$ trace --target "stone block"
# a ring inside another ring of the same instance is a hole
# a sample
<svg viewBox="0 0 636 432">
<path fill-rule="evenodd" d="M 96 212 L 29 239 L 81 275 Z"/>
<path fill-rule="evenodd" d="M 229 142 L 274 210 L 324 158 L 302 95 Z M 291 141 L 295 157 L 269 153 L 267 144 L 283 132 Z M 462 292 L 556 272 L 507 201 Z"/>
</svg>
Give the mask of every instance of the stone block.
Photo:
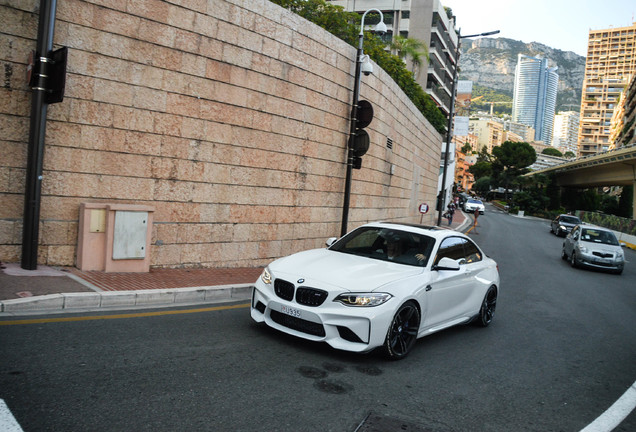
<svg viewBox="0 0 636 432">
<path fill-rule="evenodd" d="M 85 309 L 88 308 L 100 308 L 100 297 L 101 297 L 99 293 L 63 293 L 62 295 L 64 298 L 64 309 L 68 309 L 81 308 Z"/>
<path fill-rule="evenodd" d="M 64 296 L 61 294 L 51 294 L 47 295 L 8 300 L 3 301 L 2 311 L 5 312 L 34 311 L 41 311 L 62 309 L 64 305 Z"/>
<path fill-rule="evenodd" d="M 205 300 L 206 290 L 201 288 L 196 287 L 194 288 L 183 288 L 175 290 L 175 294 L 174 303 L 192 303 L 201 302 Z"/>
<path fill-rule="evenodd" d="M 175 290 L 141 290 L 135 291 L 136 297 L 135 304 L 138 305 L 167 304 L 171 304 L 174 303 L 175 295 Z"/>
<path fill-rule="evenodd" d="M 136 295 L 134 291 L 125 291 L 120 292 L 105 292 L 101 293 L 101 298 L 100 307 L 112 307 L 131 306 L 135 306 L 136 302 Z"/>
</svg>

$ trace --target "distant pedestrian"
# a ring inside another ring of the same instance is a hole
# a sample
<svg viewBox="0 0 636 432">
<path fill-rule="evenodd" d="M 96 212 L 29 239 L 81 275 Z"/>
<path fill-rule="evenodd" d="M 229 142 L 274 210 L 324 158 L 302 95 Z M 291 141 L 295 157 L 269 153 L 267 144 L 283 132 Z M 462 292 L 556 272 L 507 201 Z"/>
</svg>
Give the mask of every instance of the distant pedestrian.
<svg viewBox="0 0 636 432">
<path fill-rule="evenodd" d="M 473 233 L 476 234 L 477 234 L 478 217 L 480 213 L 478 209 L 475 209 L 474 212 L 474 216 Z"/>
<path fill-rule="evenodd" d="M 446 214 L 448 219 L 448 225 L 450 226 L 452 223 L 453 218 L 455 210 L 455 204 L 451 202 L 449 205 L 448 205 Z"/>
</svg>

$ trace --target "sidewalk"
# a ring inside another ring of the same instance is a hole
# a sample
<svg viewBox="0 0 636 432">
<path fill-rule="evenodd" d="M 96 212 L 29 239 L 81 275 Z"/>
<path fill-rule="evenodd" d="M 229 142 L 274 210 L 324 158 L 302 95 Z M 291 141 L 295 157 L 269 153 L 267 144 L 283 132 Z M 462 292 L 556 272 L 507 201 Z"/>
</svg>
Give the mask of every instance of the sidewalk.
<svg viewBox="0 0 636 432">
<path fill-rule="evenodd" d="M 83 271 L 73 268 L 56 268 L 44 266 L 38 266 L 37 270 L 23 270 L 18 263 L 0 263 L 0 317 L 31 313 L 64 312 L 152 306 L 162 306 L 180 304 L 216 303 L 226 301 L 245 301 L 251 297 L 251 287 L 262 272 L 262 268 L 161 269 L 152 269 L 147 273 L 107 273 L 99 271 Z M 459 209 L 455 214 L 450 228 L 463 232 L 473 221 Z M 442 218 L 442 227 L 448 227 L 447 220 Z"/>
</svg>

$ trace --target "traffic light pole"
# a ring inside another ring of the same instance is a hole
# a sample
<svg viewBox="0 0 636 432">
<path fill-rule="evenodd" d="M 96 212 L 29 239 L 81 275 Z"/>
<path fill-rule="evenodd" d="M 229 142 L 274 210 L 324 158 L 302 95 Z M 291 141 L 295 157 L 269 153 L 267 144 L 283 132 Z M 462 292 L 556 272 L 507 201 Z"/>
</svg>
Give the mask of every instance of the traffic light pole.
<svg viewBox="0 0 636 432">
<path fill-rule="evenodd" d="M 343 210 L 341 226 L 341 236 L 344 236 L 347 232 L 352 176 L 353 165 L 355 157 L 354 150 L 352 146 L 355 138 L 358 110 L 359 96 L 361 73 L 361 59 L 363 52 L 363 34 L 361 30 L 359 37 L 359 43 L 356 56 L 356 65 L 354 79 L 354 86 L 349 138 L 347 146 L 347 158 L 345 184 Z"/>
<path fill-rule="evenodd" d="M 21 268 L 28 270 L 37 270 L 37 265 L 42 175 L 46 126 L 47 106 L 46 97 L 48 85 L 49 54 L 52 50 L 56 10 L 56 0 L 40 0 L 40 11 L 36 49 L 34 61 L 39 62 L 41 66 L 35 71 L 38 75 L 34 82 L 31 109 L 25 193 L 23 220 L 23 234 Z"/>
</svg>

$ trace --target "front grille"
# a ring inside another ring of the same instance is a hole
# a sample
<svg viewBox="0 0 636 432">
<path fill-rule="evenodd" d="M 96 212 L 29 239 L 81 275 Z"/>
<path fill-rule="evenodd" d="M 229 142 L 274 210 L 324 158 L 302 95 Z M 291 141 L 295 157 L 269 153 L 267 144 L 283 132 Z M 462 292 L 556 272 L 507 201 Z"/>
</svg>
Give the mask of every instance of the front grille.
<svg viewBox="0 0 636 432">
<path fill-rule="evenodd" d="M 275 292 L 277 296 L 285 300 L 290 301 L 294 298 L 294 285 L 287 281 L 280 279 L 276 279 L 274 283 Z"/>
<path fill-rule="evenodd" d="M 273 321 L 288 328 L 312 335 L 321 337 L 325 337 L 325 330 L 321 324 L 312 322 L 281 313 L 277 311 L 271 310 L 270 316 Z"/>
<path fill-rule="evenodd" d="M 613 256 L 613 254 L 611 253 L 593 252 L 593 255 L 603 258 L 612 258 Z"/>
<path fill-rule="evenodd" d="M 321 305 L 326 299 L 329 294 L 325 291 L 317 289 L 305 287 L 299 287 L 296 292 L 296 302 L 303 305 L 316 307 Z"/>
</svg>

